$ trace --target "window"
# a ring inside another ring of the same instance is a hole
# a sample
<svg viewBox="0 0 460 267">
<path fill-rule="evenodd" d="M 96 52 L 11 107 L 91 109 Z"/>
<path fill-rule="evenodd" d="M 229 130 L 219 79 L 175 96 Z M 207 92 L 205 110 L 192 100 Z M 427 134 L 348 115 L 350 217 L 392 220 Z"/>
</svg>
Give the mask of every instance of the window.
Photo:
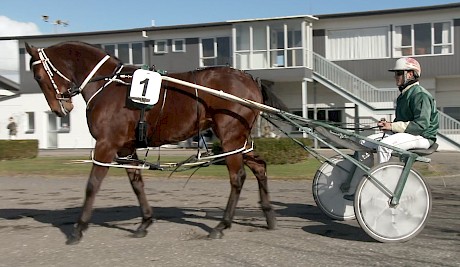
<svg viewBox="0 0 460 267">
<path fill-rule="evenodd" d="M 143 43 L 122 43 L 120 44 L 108 44 L 102 45 L 102 48 L 109 54 L 113 56 L 117 57 L 124 63 L 138 65 L 142 65 L 144 60 L 143 51 Z"/>
<path fill-rule="evenodd" d="M 156 40 L 154 46 L 154 53 L 160 54 L 169 52 L 168 51 L 167 40 Z"/>
<path fill-rule="evenodd" d="M 31 134 L 35 132 L 35 121 L 34 112 L 26 112 L 26 129 L 25 133 L 27 134 Z"/>
<path fill-rule="evenodd" d="M 342 110 L 338 109 L 319 109 L 319 107 L 316 111 L 316 118 L 314 118 L 314 110 L 310 108 L 309 108 L 307 112 L 308 119 L 326 122 L 332 125 L 334 125 L 341 126 L 343 121 L 342 117 Z M 293 114 L 300 116 L 302 116 L 302 111 L 293 111 Z M 297 129 L 299 128 L 293 126 L 292 131 L 293 132 L 301 132 L 301 129 Z"/>
<path fill-rule="evenodd" d="M 326 55 L 327 59 L 332 60 L 349 60 L 364 59 L 385 58 L 389 57 L 389 27 L 372 27 L 368 28 L 363 28 L 339 30 L 327 30 L 327 39 L 326 44 L 327 48 Z"/>
<path fill-rule="evenodd" d="M 105 51 L 109 54 L 113 56 L 117 56 L 116 50 L 116 46 L 114 45 L 104 45 L 103 47 Z"/>
<path fill-rule="evenodd" d="M 339 125 L 342 123 L 342 110 L 338 110 L 328 109 L 329 110 L 323 109 L 317 109 L 317 115 L 316 120 L 320 121 L 324 121 L 334 125 L 334 124 Z M 311 119 L 315 119 L 314 116 L 314 110 L 308 110 L 308 118 Z"/>
<path fill-rule="evenodd" d="M 394 27 L 394 57 L 421 55 L 446 54 L 451 54 L 453 46 L 452 40 L 453 40 L 452 34 L 453 34 L 451 22 L 437 22 L 433 23 L 424 23 L 409 25 L 399 25 Z"/>
<path fill-rule="evenodd" d="M 58 118 L 59 121 L 58 122 L 59 127 L 58 132 L 62 133 L 66 133 L 70 132 L 70 114 L 66 115 L 68 116 Z"/>
<path fill-rule="evenodd" d="M 217 38 L 205 38 L 201 39 L 201 67 L 223 65 L 231 65 L 230 48 L 230 37 L 219 37 Z"/>
<path fill-rule="evenodd" d="M 183 39 L 174 39 L 172 43 L 172 51 L 175 52 L 185 52 L 185 40 Z"/>
<path fill-rule="evenodd" d="M 142 65 L 144 63 L 143 56 L 143 44 L 141 43 L 133 43 L 132 45 L 131 43 L 132 50 L 131 48 L 132 54 L 132 64 L 138 65 Z"/>
<path fill-rule="evenodd" d="M 247 23 L 236 25 L 233 30 L 236 40 L 235 59 L 235 67 L 242 69 L 258 69 L 279 68 L 303 66 L 305 53 L 304 44 L 302 37 L 302 28 L 303 22 L 299 21 L 292 21 L 280 22 L 279 21 L 267 23 L 263 22 L 253 23 Z"/>
<path fill-rule="evenodd" d="M 212 66 L 214 65 L 214 61 L 217 56 L 215 44 L 216 44 L 215 39 L 216 38 L 206 38 L 208 39 L 203 39 L 201 40 L 202 52 L 202 57 L 201 66 Z"/>
<path fill-rule="evenodd" d="M 117 55 L 120 60 L 125 63 L 130 63 L 129 46 L 129 44 L 118 44 L 118 55 Z"/>
<path fill-rule="evenodd" d="M 455 119 L 460 121 L 460 107 L 444 107 L 443 110 L 443 112 Z"/>
</svg>

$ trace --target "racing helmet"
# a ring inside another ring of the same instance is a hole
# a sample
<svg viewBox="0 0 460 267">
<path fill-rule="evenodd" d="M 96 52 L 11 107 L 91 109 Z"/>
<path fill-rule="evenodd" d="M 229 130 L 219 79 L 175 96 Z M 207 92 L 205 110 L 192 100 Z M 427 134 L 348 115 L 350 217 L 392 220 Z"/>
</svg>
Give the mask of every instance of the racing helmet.
<svg viewBox="0 0 460 267">
<path fill-rule="evenodd" d="M 406 57 L 398 59 L 395 63 L 395 67 L 389 70 L 394 72 L 397 71 L 406 71 L 410 70 L 414 71 L 415 78 L 419 78 L 421 74 L 421 67 L 418 61 L 413 58 L 407 57 Z"/>
</svg>

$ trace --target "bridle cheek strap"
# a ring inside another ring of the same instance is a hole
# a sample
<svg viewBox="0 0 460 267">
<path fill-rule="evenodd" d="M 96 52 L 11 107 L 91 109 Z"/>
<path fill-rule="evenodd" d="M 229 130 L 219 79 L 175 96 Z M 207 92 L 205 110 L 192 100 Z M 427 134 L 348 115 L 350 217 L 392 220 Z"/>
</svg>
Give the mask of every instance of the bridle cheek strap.
<svg viewBox="0 0 460 267">
<path fill-rule="evenodd" d="M 38 49 L 39 60 L 35 61 L 30 65 L 34 66 L 40 64 L 42 64 L 49 77 L 54 88 L 56 92 L 56 98 L 60 100 L 66 100 L 73 96 L 82 92 L 85 87 L 90 81 L 91 79 L 100 68 L 111 56 L 107 55 L 99 61 L 93 69 L 88 75 L 80 86 L 76 88 L 71 88 L 67 91 L 70 93 L 70 97 L 63 97 L 63 93 L 60 92 L 53 78 L 54 74 L 55 73 L 68 82 L 73 84 L 73 82 L 59 71 L 51 62 L 49 58 L 46 54 L 43 48 Z"/>
</svg>

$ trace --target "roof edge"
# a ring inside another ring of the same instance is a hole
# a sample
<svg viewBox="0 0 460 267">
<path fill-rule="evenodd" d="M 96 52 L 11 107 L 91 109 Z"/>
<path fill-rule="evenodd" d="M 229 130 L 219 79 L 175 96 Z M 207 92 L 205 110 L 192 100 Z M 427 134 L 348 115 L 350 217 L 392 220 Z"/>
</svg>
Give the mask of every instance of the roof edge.
<svg viewBox="0 0 460 267">
<path fill-rule="evenodd" d="M 402 13 L 415 12 L 435 10 L 455 8 L 460 8 L 460 1 L 455 3 L 445 4 L 441 5 L 421 6 L 412 7 L 404 8 L 386 9 L 380 10 L 362 11 L 358 12 L 342 13 L 328 14 L 316 15 L 314 16 L 320 19 L 339 18 L 349 17 L 362 16 L 380 15 L 389 14 Z"/>
</svg>

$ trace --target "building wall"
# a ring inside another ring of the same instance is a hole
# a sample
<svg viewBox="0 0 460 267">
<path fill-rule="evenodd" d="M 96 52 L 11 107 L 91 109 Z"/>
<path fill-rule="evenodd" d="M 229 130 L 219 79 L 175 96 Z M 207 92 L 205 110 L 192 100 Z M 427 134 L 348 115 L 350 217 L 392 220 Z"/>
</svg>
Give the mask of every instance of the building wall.
<svg viewBox="0 0 460 267">
<path fill-rule="evenodd" d="M 165 54 L 154 54 L 154 41 L 149 42 L 148 48 L 151 54 L 149 62 L 153 65 L 160 70 L 165 70 L 169 72 L 183 72 L 192 70 L 198 68 L 200 59 L 199 52 L 199 38 L 185 38 L 186 48 L 185 52 L 171 52 L 172 39 L 168 39 L 169 52 Z"/>
<path fill-rule="evenodd" d="M 36 94 L 24 94 L 19 97 L 10 99 L 1 103 L 0 122 L 0 139 L 8 139 L 8 130 L 5 128 L 8 123 L 8 118 L 12 116 L 18 125 L 18 132 L 17 139 L 37 139 L 39 142 L 39 148 L 44 149 L 49 148 L 50 144 L 48 140 L 49 134 L 49 124 L 48 122 L 50 111 L 49 107 L 43 94 L 38 93 Z M 78 96 L 73 99 L 74 108 L 70 114 L 70 132 L 65 132 L 57 133 L 57 144 L 59 148 L 93 148 L 95 143 L 89 132 L 86 122 L 86 105 L 82 97 Z M 28 129 L 28 120 L 26 112 L 34 112 L 35 122 L 35 128 L 33 133 L 25 133 Z"/>
<path fill-rule="evenodd" d="M 422 23 L 425 21 L 434 21 L 438 20 L 443 21 L 454 19 L 454 50 L 452 55 L 426 55 L 414 56 L 421 64 L 423 77 L 432 78 L 438 76 L 458 75 L 460 71 L 460 32 L 460 9 L 459 8 L 446 12 L 442 12 L 442 16 L 439 14 L 433 16 L 433 12 L 427 12 L 375 16 L 365 16 L 349 18 L 325 19 L 321 19 L 315 24 L 314 37 L 314 51 L 327 58 L 326 43 L 326 35 L 327 30 L 336 29 L 341 29 L 391 25 L 395 25 L 403 23 Z M 394 66 L 395 58 L 392 58 L 390 51 L 390 57 L 381 59 L 352 60 L 334 61 L 335 63 L 351 72 L 361 78 L 372 83 L 372 81 L 381 79 L 386 70 Z"/>
</svg>

